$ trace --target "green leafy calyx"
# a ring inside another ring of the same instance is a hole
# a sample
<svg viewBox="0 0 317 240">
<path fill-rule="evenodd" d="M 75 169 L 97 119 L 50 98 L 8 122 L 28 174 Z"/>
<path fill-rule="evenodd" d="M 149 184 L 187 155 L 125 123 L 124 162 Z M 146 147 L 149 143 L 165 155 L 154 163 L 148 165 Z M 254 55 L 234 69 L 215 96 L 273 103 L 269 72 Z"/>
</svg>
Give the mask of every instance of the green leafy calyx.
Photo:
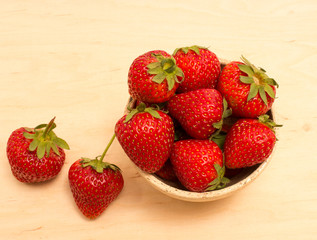
<svg viewBox="0 0 317 240">
<path fill-rule="evenodd" d="M 269 115 L 265 114 L 260 116 L 259 115 L 258 119 L 260 123 L 264 124 L 274 131 L 274 128 L 277 127 L 281 127 L 284 125 L 277 124 L 271 119 L 270 119 Z"/>
<path fill-rule="evenodd" d="M 52 131 L 55 127 L 56 129 L 56 124 L 54 123 L 55 117 L 47 124 L 41 124 L 34 128 L 35 129 L 29 128 L 24 128 L 28 131 L 23 133 L 24 137 L 28 139 L 32 139 L 32 141 L 29 146 L 29 150 L 31 151 L 35 151 L 36 150 L 37 157 L 40 159 L 44 157 L 45 152 L 48 158 L 51 150 L 52 149 L 59 157 L 60 155 L 60 151 L 59 153 L 58 147 L 62 148 L 63 149 L 70 149 L 69 146 L 66 141 L 56 136 L 56 134 Z"/>
<path fill-rule="evenodd" d="M 223 110 L 222 117 L 220 121 L 213 124 L 213 126 L 216 130 L 217 129 L 213 135 L 212 134 L 211 139 L 218 135 L 221 131 L 222 130 L 223 120 L 228 117 L 232 114 L 232 109 L 230 108 L 228 108 L 228 104 L 225 98 L 223 98 Z"/>
<path fill-rule="evenodd" d="M 195 51 L 194 52 L 198 55 L 200 55 L 200 49 L 209 49 L 207 48 L 195 45 L 192 46 L 188 47 L 176 48 L 173 53 L 173 56 L 175 56 L 177 52 L 181 50 L 182 51 L 186 54 L 190 51 L 189 50 Z"/>
<path fill-rule="evenodd" d="M 106 162 L 103 161 L 104 158 L 106 154 L 109 149 L 115 138 L 115 134 L 113 134 L 113 135 L 106 147 L 102 155 L 98 156 L 97 157 L 93 159 L 82 157 L 80 162 L 82 167 L 84 168 L 90 166 L 99 173 L 103 173 L 103 170 L 108 168 L 114 171 L 118 171 L 117 170 L 121 171 L 121 169 L 117 166 L 113 164 Z"/>
<path fill-rule="evenodd" d="M 178 78 L 178 77 L 182 77 L 182 81 L 184 78 L 184 74 L 182 70 L 176 65 L 176 60 L 172 57 L 164 57 L 163 55 L 159 54 L 152 54 L 152 56 L 156 58 L 157 61 L 151 63 L 147 65 L 149 75 L 150 74 L 155 75 L 152 80 L 152 81 L 157 83 L 160 84 L 166 79 L 169 91 L 174 88 L 175 82 L 179 83 L 181 82 Z"/>
<path fill-rule="evenodd" d="M 211 139 L 212 141 L 216 143 L 221 150 L 223 150 L 224 144 L 227 134 L 226 132 L 220 131 L 219 133 L 212 136 Z"/>
<path fill-rule="evenodd" d="M 90 166 L 99 173 L 103 173 L 103 170 L 109 168 L 113 170 L 114 171 L 120 170 L 121 169 L 117 166 L 113 164 L 108 163 L 101 160 L 100 161 L 101 156 L 99 156 L 93 159 L 82 157 L 80 162 L 84 168 Z"/>
<path fill-rule="evenodd" d="M 217 178 L 215 178 L 211 183 L 210 181 L 209 186 L 206 190 L 206 191 L 210 191 L 224 188 L 230 181 L 228 178 L 224 177 L 225 171 L 225 165 L 223 160 L 223 167 L 222 167 L 218 164 L 214 164 L 214 167 L 217 173 Z"/>
<path fill-rule="evenodd" d="M 246 84 L 250 84 L 250 90 L 248 95 L 247 100 L 248 101 L 252 99 L 259 94 L 261 99 L 262 99 L 265 104 L 268 105 L 266 93 L 267 94 L 272 98 L 275 98 L 275 94 L 273 90 L 272 86 L 276 86 L 277 88 L 279 86 L 276 81 L 272 78 L 268 77 L 265 70 L 262 68 L 258 68 L 249 62 L 246 58 L 242 56 L 241 58 L 244 63 L 245 64 L 238 64 L 239 69 L 243 72 L 247 74 L 247 76 L 240 76 L 240 81 Z"/>
<path fill-rule="evenodd" d="M 156 118 L 161 119 L 161 117 L 159 113 L 158 112 L 159 108 L 158 106 L 154 107 L 146 107 L 146 104 L 142 102 L 137 106 L 137 107 L 133 109 L 129 109 L 130 111 L 126 116 L 124 123 L 128 122 L 135 115 L 142 112 L 146 112 L 150 114 L 152 116 Z"/>
</svg>

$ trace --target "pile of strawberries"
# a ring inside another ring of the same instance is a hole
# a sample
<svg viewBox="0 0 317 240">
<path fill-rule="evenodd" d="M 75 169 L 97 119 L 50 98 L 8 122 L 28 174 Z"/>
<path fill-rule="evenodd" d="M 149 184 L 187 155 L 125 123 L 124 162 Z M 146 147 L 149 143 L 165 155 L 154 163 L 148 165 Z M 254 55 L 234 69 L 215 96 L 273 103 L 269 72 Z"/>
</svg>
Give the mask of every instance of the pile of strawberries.
<svg viewBox="0 0 317 240">
<path fill-rule="evenodd" d="M 128 114 L 119 119 L 115 127 L 115 132 L 102 154 L 94 158 L 80 158 L 71 165 L 68 172 L 69 186 L 78 207 L 85 216 L 92 219 L 98 217 L 118 196 L 124 187 L 124 180 L 120 168 L 113 164 L 103 161 L 109 148 L 116 137 L 129 158 L 142 170 L 170 181 L 178 181 L 188 190 L 198 192 L 209 191 L 225 187 L 229 181 L 225 170 L 246 168 L 263 162 L 270 156 L 276 141 L 274 127 L 278 126 L 266 115 L 274 102 L 277 84 L 274 79 L 268 77 L 264 69 L 256 67 L 243 57 L 243 62 L 231 62 L 222 68 L 216 55 L 206 48 L 194 46 L 178 49 L 171 55 L 164 51 L 158 50 L 148 52 L 136 58 L 130 67 L 128 76 L 129 92 L 132 99 Z M 12 132 L 7 143 L 7 155 L 13 176 L 21 182 L 34 183 L 51 180 L 59 174 L 65 161 L 65 149 L 69 149 L 68 144 L 54 133 L 56 126 L 54 117 L 48 124 L 40 124 L 34 128 L 22 127 Z"/>
<path fill-rule="evenodd" d="M 230 180 L 225 175 L 226 169 L 239 169 L 253 166 L 266 160 L 271 154 L 276 141 L 274 127 L 279 126 L 274 123 L 267 114 L 271 108 L 275 98 L 277 83 L 267 75 L 264 69 L 256 67 L 243 57 L 242 62 L 234 61 L 227 64 L 222 68 L 218 57 L 207 48 L 194 46 L 176 49 L 172 55 L 162 50 L 150 51 L 136 58 L 130 67 L 128 77 L 129 92 L 132 99 L 128 114 L 124 116 L 116 123 L 115 134 L 123 149 L 136 166 L 148 173 L 154 173 L 165 180 L 178 181 L 188 190 L 198 192 L 209 191 L 225 187 Z"/>
</svg>

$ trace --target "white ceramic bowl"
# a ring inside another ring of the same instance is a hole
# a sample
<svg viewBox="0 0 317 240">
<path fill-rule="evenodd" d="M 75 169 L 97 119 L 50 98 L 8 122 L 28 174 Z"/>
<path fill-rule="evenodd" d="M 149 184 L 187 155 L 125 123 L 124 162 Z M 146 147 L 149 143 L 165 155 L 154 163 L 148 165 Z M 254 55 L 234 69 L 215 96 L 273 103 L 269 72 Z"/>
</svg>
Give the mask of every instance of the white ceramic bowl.
<svg viewBox="0 0 317 240">
<path fill-rule="evenodd" d="M 252 167 L 246 168 L 230 179 L 230 182 L 225 188 L 217 190 L 206 192 L 201 193 L 193 192 L 187 190 L 177 182 L 173 182 L 165 180 L 157 176 L 158 175 L 148 173 L 143 171 L 136 166 L 136 169 L 141 176 L 151 185 L 156 189 L 165 194 L 173 198 L 186 201 L 195 202 L 205 202 L 212 201 L 227 197 L 236 192 L 241 190 L 255 180 L 264 170 L 271 160 L 274 150 L 270 156 L 267 160 L 260 164 Z M 273 112 L 271 109 L 268 113 L 273 121 L 274 119 Z M 225 60 L 221 60 L 222 67 L 229 62 Z M 131 104 L 131 98 L 130 100 L 128 104 Z"/>
</svg>

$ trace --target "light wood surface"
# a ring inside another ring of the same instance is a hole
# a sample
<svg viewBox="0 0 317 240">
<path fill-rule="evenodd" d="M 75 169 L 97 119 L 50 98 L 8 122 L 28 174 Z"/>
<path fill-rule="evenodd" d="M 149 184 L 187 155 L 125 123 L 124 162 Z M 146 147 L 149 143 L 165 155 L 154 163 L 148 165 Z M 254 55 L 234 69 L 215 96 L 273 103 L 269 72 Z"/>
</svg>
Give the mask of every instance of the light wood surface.
<svg viewBox="0 0 317 240">
<path fill-rule="evenodd" d="M 106 1 L 102 0 L 80 1 L 46 1 L 0 0 L 0 11 L 0 129 L 0 239 L 172 239 L 317 239 L 317 154 L 315 145 L 317 117 L 316 105 L 317 101 L 317 2 L 313 0 L 296 1 L 245 1 L 241 0 L 211 1 L 141 1 Z M 125 181 L 124 189 L 117 200 L 95 221 L 87 220 L 79 211 L 73 200 L 68 183 L 67 176 L 70 165 L 80 157 L 94 157 L 102 152 L 113 133 L 115 123 L 122 115 L 128 99 L 127 75 L 129 66 L 136 57 L 149 50 L 160 49 L 171 52 L 177 47 L 193 45 L 207 46 L 221 58 L 238 60 L 241 54 L 264 69 L 279 82 L 278 98 L 274 104 L 278 123 L 285 125 L 278 131 L 279 140 L 273 159 L 262 175 L 246 188 L 230 197 L 218 201 L 206 203 L 191 203 L 173 199 L 152 188 L 144 179 L 139 176 L 117 141 L 113 143 L 106 157 L 107 161 L 115 163 L 122 168 Z M 11 132 L 21 126 L 33 127 L 40 123 L 48 122 L 55 115 L 57 125 L 56 134 L 68 141 L 71 148 L 67 153 L 66 162 L 57 178 L 47 183 L 33 185 L 20 183 L 12 176 L 6 154 L 6 142 Z"/>
</svg>

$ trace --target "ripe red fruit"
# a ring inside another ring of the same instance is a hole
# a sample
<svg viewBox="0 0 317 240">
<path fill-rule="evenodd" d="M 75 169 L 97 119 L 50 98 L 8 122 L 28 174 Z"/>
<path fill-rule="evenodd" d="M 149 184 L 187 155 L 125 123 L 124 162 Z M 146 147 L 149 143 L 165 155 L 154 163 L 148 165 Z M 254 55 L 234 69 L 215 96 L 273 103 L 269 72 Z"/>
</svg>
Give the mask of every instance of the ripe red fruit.
<svg viewBox="0 0 317 240">
<path fill-rule="evenodd" d="M 178 121 L 186 132 L 192 137 L 198 139 L 206 139 L 210 137 L 217 129 L 221 129 L 222 123 L 222 119 L 230 115 L 230 111 L 223 111 L 226 110 L 226 103 L 224 102 L 220 92 L 215 89 L 200 89 L 185 93 L 177 94 L 169 101 L 167 107 L 170 115 Z"/>
<path fill-rule="evenodd" d="M 174 143 L 170 159 L 177 177 L 184 187 L 191 191 L 200 192 L 208 191 L 221 188 L 227 184 L 229 180 L 224 178 L 225 168 L 223 162 L 223 154 L 217 144 L 210 140 L 204 140 L 190 139 L 188 140 L 182 140 Z"/>
<path fill-rule="evenodd" d="M 132 97 L 133 98 L 140 101 L 150 103 L 160 103 L 164 102 L 168 100 L 174 95 L 176 90 L 183 75 L 181 69 L 176 66 L 175 59 L 170 55 L 164 51 L 160 50 L 156 50 L 154 51 L 150 51 L 136 58 L 131 65 L 129 70 L 128 77 L 128 82 L 129 92 Z"/>
<path fill-rule="evenodd" d="M 232 116 L 250 118 L 256 118 L 266 113 L 271 107 L 275 99 L 275 95 L 276 91 L 275 86 L 278 87 L 278 85 L 274 79 L 268 77 L 265 71 L 261 68 L 257 68 L 246 59 L 242 57 L 243 62 L 232 62 L 226 65 L 221 72 L 217 87 L 217 88 L 226 99 L 230 108 L 232 109 Z"/>
<path fill-rule="evenodd" d="M 276 124 L 270 120 L 268 115 L 263 115 L 256 119 L 241 119 L 236 122 L 231 128 L 228 133 L 224 145 L 224 151 L 225 161 L 226 167 L 231 168 L 239 168 L 248 167 L 264 162 L 271 154 L 275 145 L 276 141 L 276 137 L 273 128 L 281 126 Z"/>
<path fill-rule="evenodd" d="M 191 91 L 204 88 L 215 88 L 221 71 L 220 62 L 216 55 L 212 52 L 206 48 L 194 45 L 196 46 L 178 48 L 174 51 L 173 55 L 176 61 L 177 66 L 182 69 L 184 75 L 184 79 L 180 84 L 177 90 L 179 93 Z"/>
<path fill-rule="evenodd" d="M 141 103 L 127 115 L 123 116 L 116 124 L 115 129 L 116 137 L 127 155 L 138 167 L 144 171 L 151 173 L 158 171 L 162 167 L 169 157 L 174 139 L 174 128 L 172 120 L 167 114 L 159 110 L 155 110 L 154 108 L 146 108 L 144 104 Z"/>
<path fill-rule="evenodd" d="M 156 172 L 154 173 L 163 179 L 170 181 L 177 181 L 177 177 L 173 169 L 173 167 L 170 160 L 168 159 L 163 166 L 163 167 Z"/>
<path fill-rule="evenodd" d="M 62 139 L 57 137 L 55 133 L 52 131 L 56 126 L 53 118 L 49 124 L 42 124 L 34 128 L 26 128 L 22 127 L 13 131 L 8 140 L 6 152 L 13 175 L 21 182 L 31 183 L 47 181 L 57 176 L 63 166 L 65 159 L 65 153 L 63 149 L 69 149 L 68 144 Z"/>
<path fill-rule="evenodd" d="M 122 190 L 124 185 L 124 180 L 120 168 L 115 165 L 102 161 L 105 155 L 115 137 L 113 136 L 102 156 L 92 159 L 86 158 L 82 158 L 74 162 L 69 169 L 68 176 L 69 183 L 75 202 L 82 213 L 88 218 L 93 219 L 99 216 L 109 205 L 112 202 L 116 199 Z"/>
</svg>

